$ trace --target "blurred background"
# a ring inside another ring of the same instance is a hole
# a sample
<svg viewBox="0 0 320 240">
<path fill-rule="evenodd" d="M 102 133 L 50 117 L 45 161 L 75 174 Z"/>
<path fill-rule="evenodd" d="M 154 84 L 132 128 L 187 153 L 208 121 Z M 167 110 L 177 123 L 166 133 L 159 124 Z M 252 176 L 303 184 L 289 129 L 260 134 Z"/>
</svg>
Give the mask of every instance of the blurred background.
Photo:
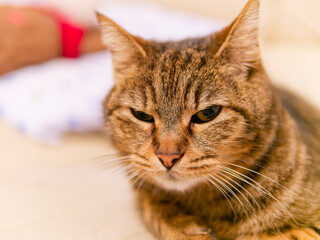
<svg viewBox="0 0 320 240">
<path fill-rule="evenodd" d="M 104 136 L 100 102 L 112 85 L 111 66 L 109 55 L 99 47 L 94 37 L 88 39 L 88 46 L 81 57 L 72 59 L 59 58 L 61 50 L 58 45 L 57 54 L 51 51 L 42 59 L 38 58 L 36 66 L 31 59 L 41 47 L 41 41 L 47 37 L 53 46 L 58 35 L 46 33 L 31 34 L 26 32 L 19 42 L 26 44 L 27 39 L 39 38 L 39 46 L 30 52 L 14 51 L 12 62 L 23 55 L 26 65 L 0 75 L 0 240 L 43 240 L 59 239 L 63 240 L 130 239 L 152 239 L 140 222 L 134 208 L 134 197 L 124 175 L 114 165 L 107 162 L 118 157 L 113 149 Z M 182 38 L 188 36 L 200 36 L 216 30 L 230 23 L 237 15 L 245 4 L 246 0 L 174 0 L 147 0 L 143 1 L 127 0 L 108 1 L 72 0 L 0 0 L 0 70 L 8 62 L 3 53 L 7 51 L 6 41 L 11 43 L 9 37 L 12 32 L 1 20 L 9 22 L 19 28 L 25 16 L 19 9 L 1 11 L 1 7 L 25 5 L 49 9 L 67 17 L 73 25 L 81 29 L 90 29 L 95 37 L 96 25 L 93 10 L 97 10 L 110 16 L 132 33 L 161 40 Z M 320 108 L 320 70 L 320 2 L 316 0 L 261 0 L 261 25 L 260 38 L 262 54 L 266 69 L 275 84 L 285 86 L 301 95 Z M 50 27 L 55 21 L 43 17 Z"/>
</svg>

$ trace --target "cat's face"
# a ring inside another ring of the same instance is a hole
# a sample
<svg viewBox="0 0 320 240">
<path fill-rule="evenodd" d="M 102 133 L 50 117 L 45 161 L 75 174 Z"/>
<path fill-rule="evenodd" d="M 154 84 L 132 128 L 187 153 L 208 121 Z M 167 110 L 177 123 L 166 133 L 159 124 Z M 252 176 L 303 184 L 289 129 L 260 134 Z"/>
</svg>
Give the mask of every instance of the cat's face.
<svg viewBox="0 0 320 240">
<path fill-rule="evenodd" d="M 179 42 L 158 43 L 141 39 L 130 35 L 110 20 L 100 15 L 99 18 L 105 42 L 113 54 L 114 69 L 116 84 L 104 103 L 107 131 L 115 145 L 123 152 L 131 154 L 129 166 L 131 170 L 137 172 L 143 181 L 147 181 L 166 189 L 185 190 L 199 183 L 205 182 L 213 177 L 220 178 L 219 173 L 224 165 L 232 163 L 244 166 L 254 164 L 255 152 L 261 152 L 264 132 L 264 128 L 270 119 L 270 111 L 272 111 L 272 90 L 260 62 L 257 35 L 258 1 L 251 1 L 256 4 L 248 5 L 233 24 L 220 32 L 204 38 L 186 40 Z"/>
</svg>

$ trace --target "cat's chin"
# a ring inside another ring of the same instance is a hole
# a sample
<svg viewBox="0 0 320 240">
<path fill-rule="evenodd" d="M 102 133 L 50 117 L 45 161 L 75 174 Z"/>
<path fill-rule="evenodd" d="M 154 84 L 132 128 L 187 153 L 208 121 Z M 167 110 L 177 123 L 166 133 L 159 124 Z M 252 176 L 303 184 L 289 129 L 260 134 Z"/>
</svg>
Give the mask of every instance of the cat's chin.
<svg viewBox="0 0 320 240">
<path fill-rule="evenodd" d="M 171 191 L 176 191 L 183 192 L 187 191 L 191 189 L 201 182 L 201 179 L 199 178 L 194 178 L 182 179 L 176 178 L 166 174 L 167 175 L 161 176 L 154 176 L 154 179 L 157 185 L 166 190 Z"/>
</svg>

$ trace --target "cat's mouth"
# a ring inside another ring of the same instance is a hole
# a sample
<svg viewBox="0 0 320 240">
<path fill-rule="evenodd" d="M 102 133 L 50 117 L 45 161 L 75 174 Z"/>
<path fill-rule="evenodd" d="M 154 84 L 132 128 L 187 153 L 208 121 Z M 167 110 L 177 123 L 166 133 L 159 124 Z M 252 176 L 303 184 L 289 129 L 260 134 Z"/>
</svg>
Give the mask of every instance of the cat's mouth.
<svg viewBox="0 0 320 240">
<path fill-rule="evenodd" d="M 165 175 L 165 177 L 172 181 L 177 181 L 180 179 L 172 172 L 168 171 Z"/>
<path fill-rule="evenodd" d="M 187 190 L 194 186 L 200 182 L 200 179 L 188 178 L 183 178 L 172 171 L 167 171 L 164 175 L 160 176 L 154 176 L 154 179 L 157 184 L 158 185 L 163 188 L 167 190 L 182 191 L 182 192 Z"/>
</svg>

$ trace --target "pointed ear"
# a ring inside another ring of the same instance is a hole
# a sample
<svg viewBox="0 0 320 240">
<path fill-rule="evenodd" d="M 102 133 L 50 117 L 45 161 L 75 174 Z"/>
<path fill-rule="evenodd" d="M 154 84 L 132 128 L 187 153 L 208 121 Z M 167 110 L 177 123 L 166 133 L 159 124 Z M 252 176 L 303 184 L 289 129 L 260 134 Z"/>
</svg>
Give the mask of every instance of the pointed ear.
<svg viewBox="0 0 320 240">
<path fill-rule="evenodd" d="M 237 68 L 243 69 L 247 70 L 251 68 L 255 68 L 257 64 L 260 60 L 260 53 L 258 41 L 259 17 L 259 0 L 249 0 L 249 1 L 234 22 L 228 27 L 219 33 L 217 37 L 223 37 L 222 44 L 216 54 L 216 57 L 225 59 L 227 62 L 237 66 Z"/>
<path fill-rule="evenodd" d="M 142 46 L 138 41 L 138 39 L 131 35 L 109 18 L 99 13 L 96 13 L 97 18 L 99 23 L 102 35 L 102 40 L 105 45 L 110 51 L 112 55 L 113 63 L 115 71 L 123 72 L 130 69 L 135 66 L 138 61 L 146 56 L 146 53 Z"/>
</svg>

